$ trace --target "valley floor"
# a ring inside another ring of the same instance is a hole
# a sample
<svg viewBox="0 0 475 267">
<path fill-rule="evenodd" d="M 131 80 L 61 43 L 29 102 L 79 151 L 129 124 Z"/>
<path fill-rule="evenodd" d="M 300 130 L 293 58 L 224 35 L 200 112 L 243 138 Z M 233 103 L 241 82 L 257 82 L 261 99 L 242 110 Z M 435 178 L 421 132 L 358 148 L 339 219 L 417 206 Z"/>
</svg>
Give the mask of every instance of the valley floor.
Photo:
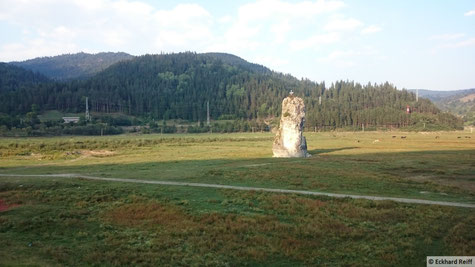
<svg viewBox="0 0 475 267">
<path fill-rule="evenodd" d="M 457 202 L 472 206 L 475 202 L 475 136 L 468 132 L 405 133 L 401 132 L 329 133 L 305 133 L 312 158 L 301 159 L 272 159 L 272 134 L 127 135 L 110 137 L 67 137 L 14 139 L 0 138 L 0 174 L 25 174 L 21 177 L 0 177 L 0 264 L 32 264 L 47 265 L 92 264 L 121 265 L 125 264 L 216 265 L 312 265 L 424 265 L 427 255 L 475 255 L 475 218 L 472 208 L 394 202 L 258 191 L 237 191 L 232 189 L 123 183 L 85 179 L 66 179 L 62 177 L 38 177 L 34 176 L 69 173 L 106 178 L 137 179 L 161 182 L 196 183 L 248 187 L 273 188 L 344 194 L 417 199 L 431 201 Z"/>
</svg>

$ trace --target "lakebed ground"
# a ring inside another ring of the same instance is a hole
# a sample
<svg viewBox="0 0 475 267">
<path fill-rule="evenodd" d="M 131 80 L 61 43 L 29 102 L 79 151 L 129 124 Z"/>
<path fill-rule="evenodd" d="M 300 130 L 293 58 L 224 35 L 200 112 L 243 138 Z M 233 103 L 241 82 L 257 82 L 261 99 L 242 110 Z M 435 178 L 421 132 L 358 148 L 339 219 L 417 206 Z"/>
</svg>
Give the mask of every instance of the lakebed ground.
<svg viewBox="0 0 475 267">
<path fill-rule="evenodd" d="M 425 265 L 426 255 L 475 255 L 475 209 L 376 201 L 323 197 L 210 188 L 201 188 L 95 181 L 54 177 L 26 177 L 0 177 L 0 263 L 49 265 L 90 264 L 110 265 L 121 264 L 220 265 L 395 265 Z M 475 136 L 468 132 L 441 132 L 419 133 L 389 132 L 328 132 L 324 133 L 306 133 L 311 159 L 274 159 L 271 150 L 273 135 L 268 133 L 176 135 L 125 135 L 110 137 L 66 137 L 15 139 L 5 138 L 0 140 L 0 173 L 33 175 L 73 173 L 101 177 L 106 177 L 264 187 L 362 195 L 400 197 L 466 203 L 475 203 Z"/>
</svg>

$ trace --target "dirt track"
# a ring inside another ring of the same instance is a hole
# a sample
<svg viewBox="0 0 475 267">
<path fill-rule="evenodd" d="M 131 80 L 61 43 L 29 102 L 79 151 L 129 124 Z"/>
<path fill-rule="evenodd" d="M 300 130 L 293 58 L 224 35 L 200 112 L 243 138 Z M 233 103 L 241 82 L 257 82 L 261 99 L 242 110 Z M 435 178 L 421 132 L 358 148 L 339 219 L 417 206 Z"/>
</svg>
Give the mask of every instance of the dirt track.
<svg viewBox="0 0 475 267">
<path fill-rule="evenodd" d="M 39 175 L 6 174 L 0 174 L 0 177 L 49 177 L 72 178 L 78 178 L 90 180 L 95 180 L 113 182 L 140 183 L 145 184 L 153 184 L 162 185 L 181 186 L 200 187 L 238 190 L 247 191 L 258 191 L 295 194 L 325 196 L 340 198 L 344 198 L 363 199 L 379 201 L 386 200 L 405 203 L 448 206 L 458 207 L 475 208 L 475 204 L 453 202 L 437 201 L 404 198 L 388 197 L 377 196 L 359 195 L 341 194 L 320 192 L 299 190 L 279 189 L 272 188 L 250 187 L 226 185 L 182 182 L 160 181 L 118 178 L 107 178 L 90 176 L 78 174 L 61 174 Z"/>
</svg>

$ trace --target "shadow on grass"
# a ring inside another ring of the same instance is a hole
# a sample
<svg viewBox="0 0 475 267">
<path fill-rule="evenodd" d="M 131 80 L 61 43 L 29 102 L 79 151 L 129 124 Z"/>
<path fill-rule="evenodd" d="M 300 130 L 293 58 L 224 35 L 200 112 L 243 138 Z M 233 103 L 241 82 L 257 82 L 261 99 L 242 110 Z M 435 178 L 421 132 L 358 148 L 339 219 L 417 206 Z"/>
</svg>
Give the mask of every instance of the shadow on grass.
<svg viewBox="0 0 475 267">
<path fill-rule="evenodd" d="M 471 158 L 475 157 L 475 150 L 448 150 L 446 151 L 428 151 L 340 155 L 330 154 L 325 157 L 297 158 L 274 158 L 232 159 L 192 160 L 130 163 L 124 164 L 88 164 L 72 166 L 54 165 L 0 168 L 0 173 L 23 174 L 47 174 L 74 173 L 92 176 L 169 181 L 191 182 L 288 189 L 312 190 L 336 193 L 345 193 L 381 196 L 392 196 L 451 201 L 474 202 L 475 196 L 475 172 Z M 313 155 L 357 148 L 358 147 L 344 147 L 333 149 L 320 149 L 308 151 Z M 9 179 L 0 177 L 1 182 Z"/>
<path fill-rule="evenodd" d="M 308 153 L 310 153 L 312 155 L 316 155 L 325 153 L 329 153 L 337 151 L 347 150 L 359 148 L 357 147 L 343 147 L 343 148 L 325 149 L 319 149 L 309 150 Z"/>
</svg>

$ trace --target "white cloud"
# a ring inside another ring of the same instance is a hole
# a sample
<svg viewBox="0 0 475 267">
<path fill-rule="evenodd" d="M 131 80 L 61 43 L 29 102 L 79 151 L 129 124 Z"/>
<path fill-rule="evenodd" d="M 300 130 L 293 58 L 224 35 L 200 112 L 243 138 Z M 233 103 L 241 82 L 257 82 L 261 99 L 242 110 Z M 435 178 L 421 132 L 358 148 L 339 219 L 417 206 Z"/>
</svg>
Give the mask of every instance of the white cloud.
<svg viewBox="0 0 475 267">
<path fill-rule="evenodd" d="M 475 15 L 475 10 L 471 10 L 465 13 L 464 12 L 464 16 L 470 16 Z"/>
<path fill-rule="evenodd" d="M 475 38 L 468 38 L 470 39 L 466 39 L 466 40 L 453 43 L 451 43 L 443 45 L 443 47 L 454 48 L 458 48 L 470 46 L 475 46 Z"/>
<path fill-rule="evenodd" d="M 361 33 L 364 34 L 369 34 L 379 32 L 383 29 L 382 28 L 378 26 L 374 25 L 371 25 L 367 27 L 363 29 L 362 29 Z"/>
<path fill-rule="evenodd" d="M 127 43 L 132 34 L 127 29 L 119 27 L 118 28 L 110 30 L 104 33 L 103 38 L 103 42 L 112 47 L 119 47 Z"/>
<path fill-rule="evenodd" d="M 461 38 L 465 36 L 465 34 L 463 33 L 455 33 L 453 34 L 448 34 L 434 35 L 429 38 L 431 40 L 440 40 L 447 41 Z"/>
<path fill-rule="evenodd" d="M 225 16 L 224 16 L 218 19 L 218 22 L 224 24 L 230 23 L 232 21 L 232 17 L 228 15 L 227 15 Z"/>
<path fill-rule="evenodd" d="M 331 13 L 344 7 L 343 1 L 326 1 L 322 0 L 294 2 L 278 0 L 257 0 L 257 1 L 245 4 L 239 7 L 237 13 L 236 18 L 231 25 L 222 36 L 216 38 L 214 43 L 206 49 L 216 51 L 224 51 L 238 53 L 242 51 L 253 51 L 274 44 L 283 46 L 292 41 L 288 34 L 301 31 L 296 25 L 304 23 L 306 26 L 315 24 L 314 20 L 321 14 Z"/>
<path fill-rule="evenodd" d="M 77 35 L 77 33 L 71 29 L 65 26 L 60 25 L 54 28 L 49 31 L 45 31 L 40 29 L 36 32 L 39 37 L 47 39 L 60 41 L 58 40 L 67 41 L 72 41 Z M 24 31 L 27 33 L 28 35 L 28 31 Z"/>
<path fill-rule="evenodd" d="M 251 62 L 263 65 L 277 71 L 280 70 L 284 69 L 285 67 L 289 62 L 288 60 L 280 58 L 273 56 L 267 56 L 259 55 L 256 57 L 251 59 Z"/>
<path fill-rule="evenodd" d="M 178 4 L 168 9 L 158 8 L 141 0 L 23 0 L 0 0 L 0 22 L 17 27 L 20 38 L 10 40 L 6 38 L 0 42 L 0 61 L 21 60 L 39 56 L 48 56 L 83 51 L 90 52 L 113 51 L 123 51 L 135 54 L 170 52 L 189 50 L 200 52 L 211 51 L 221 51 L 257 59 L 255 52 L 266 55 L 258 59 L 264 62 L 269 62 L 275 67 L 284 63 L 275 61 L 271 63 L 267 52 L 290 48 L 293 52 L 339 42 L 348 31 L 359 30 L 364 24 L 355 18 L 349 18 L 334 14 L 346 6 L 341 0 L 299 0 L 295 1 L 285 0 L 259 0 L 241 5 L 234 14 L 215 16 L 199 4 Z M 374 32 L 381 29 L 376 26 L 369 26 L 361 31 Z"/>
<path fill-rule="evenodd" d="M 208 42 L 212 41 L 213 35 L 211 31 L 211 28 L 213 24 L 213 18 L 205 9 L 198 5 L 194 4 L 181 4 L 170 10 L 160 10 L 154 13 L 154 21 L 159 23 L 155 25 L 156 47 L 159 49 L 167 51 L 172 51 L 178 49 L 183 49 L 187 50 L 192 45 L 198 50 L 202 49 Z M 148 29 L 149 33 L 152 30 Z"/>
<path fill-rule="evenodd" d="M 271 32 L 273 33 L 275 38 L 274 42 L 278 44 L 279 44 L 283 43 L 286 39 L 287 34 L 292 30 L 290 29 L 292 29 L 288 20 L 283 20 L 279 23 L 274 24 L 271 28 Z"/>
<path fill-rule="evenodd" d="M 192 50 L 200 52 L 214 50 L 241 54 L 243 50 L 254 50 L 270 43 L 284 45 L 289 40 L 288 36 L 295 28 L 296 24 L 314 20 L 316 15 L 332 12 L 345 6 L 341 0 L 323 0 L 294 2 L 283 0 L 260 0 L 242 5 L 233 16 L 214 17 L 204 8 L 197 4 L 180 4 L 168 9 L 160 9 L 139 0 L 37 0 L 33 1 L 1 0 L 0 5 L 0 21 L 16 26 L 22 34 L 22 41 L 3 41 L 0 50 L 0 60 L 24 60 L 30 53 L 16 53 L 12 55 L 12 47 L 16 47 L 20 43 L 25 52 L 34 49 L 39 52 L 34 56 L 47 56 L 88 50 L 105 51 L 124 51 L 137 54 Z M 34 38 L 43 38 L 44 42 L 32 46 Z"/>
<path fill-rule="evenodd" d="M 208 47 L 204 50 L 222 52 L 236 53 L 243 50 L 254 50 L 261 45 L 260 40 L 259 42 L 258 34 L 261 30 L 261 26 L 256 25 L 252 27 L 240 21 L 237 21 L 231 25 L 222 36 L 216 37 L 212 43 L 208 45 Z"/>
<path fill-rule="evenodd" d="M 328 31 L 350 31 L 355 29 L 363 25 L 364 24 L 360 21 L 356 19 L 352 18 L 333 18 L 325 25 L 324 29 Z"/>
<path fill-rule="evenodd" d="M 288 17 L 301 18 L 307 18 L 318 14 L 330 12 L 337 10 L 345 6 L 345 4 L 341 1 L 326 1 L 322 0 L 314 1 L 304 1 L 295 3 L 278 0 L 258 0 L 258 1 L 244 5 L 239 8 L 239 18 L 248 21 L 261 20 L 269 17 L 290 18 Z"/>
<path fill-rule="evenodd" d="M 0 47 L 0 54 L 1 56 L 0 61 L 15 61 L 34 58 L 40 56 L 48 56 L 57 55 L 59 50 L 62 53 L 73 53 L 84 50 L 76 46 L 76 44 L 67 42 L 51 42 L 44 39 L 39 38 L 37 39 L 32 39 L 25 42 L 20 43 L 16 42 L 7 44 Z"/>
<path fill-rule="evenodd" d="M 104 8 L 106 1 L 102 0 L 73 0 L 74 4 L 78 6 L 82 9 L 91 11 L 96 10 L 98 10 Z"/>
<path fill-rule="evenodd" d="M 356 66 L 356 64 L 355 60 L 352 57 L 357 54 L 356 53 L 355 51 L 351 50 L 346 51 L 340 50 L 338 50 L 331 53 L 326 57 L 318 59 L 319 62 L 322 62 L 327 64 L 331 64 L 338 67 L 346 67 L 344 68 Z"/>
<path fill-rule="evenodd" d="M 475 46 L 475 38 L 472 37 L 464 40 L 460 40 L 456 41 L 452 39 L 445 40 L 446 42 L 439 45 L 430 50 L 430 53 L 435 54 L 439 51 L 445 49 L 462 48 L 466 47 Z M 449 41 L 453 41 L 451 42 L 447 42 Z"/>
<path fill-rule="evenodd" d="M 51 0 L 22 1 L 10 0 L 1 0 L 0 5 L 0 20 L 19 28 L 23 34 L 21 41 L 4 41 L 0 49 L 0 61 L 19 60 L 30 58 L 30 51 L 37 51 L 34 56 L 46 56 L 90 50 L 109 51 L 122 51 L 141 54 L 146 53 L 157 53 L 161 51 L 201 50 L 214 40 L 211 31 L 214 22 L 213 18 L 206 9 L 196 4 L 179 4 L 171 9 L 157 9 L 150 5 L 139 1 L 125 0 L 77 0 L 73 1 Z M 43 39 L 40 43 L 33 41 L 39 38 Z"/>
<path fill-rule="evenodd" d="M 318 61 L 326 63 L 331 64 L 338 67 L 352 67 L 358 65 L 358 60 L 364 60 L 364 62 L 368 62 L 369 60 L 374 59 L 380 60 L 383 58 L 375 48 L 371 47 L 364 47 L 358 50 L 351 49 L 349 50 L 336 50 L 332 52 L 325 57 L 319 58 Z"/>
<path fill-rule="evenodd" d="M 303 40 L 299 40 L 293 41 L 290 43 L 290 47 L 294 50 L 300 50 L 313 47 L 317 47 L 321 45 L 330 44 L 337 42 L 341 39 L 341 38 L 340 34 L 336 33 L 328 33 L 326 34 L 321 34 L 315 35 Z"/>
<path fill-rule="evenodd" d="M 324 61 L 331 61 L 342 58 L 352 56 L 357 54 L 355 51 L 351 50 L 345 50 L 347 51 L 341 50 L 336 50 L 329 54 L 327 57 L 321 59 Z"/>
</svg>

